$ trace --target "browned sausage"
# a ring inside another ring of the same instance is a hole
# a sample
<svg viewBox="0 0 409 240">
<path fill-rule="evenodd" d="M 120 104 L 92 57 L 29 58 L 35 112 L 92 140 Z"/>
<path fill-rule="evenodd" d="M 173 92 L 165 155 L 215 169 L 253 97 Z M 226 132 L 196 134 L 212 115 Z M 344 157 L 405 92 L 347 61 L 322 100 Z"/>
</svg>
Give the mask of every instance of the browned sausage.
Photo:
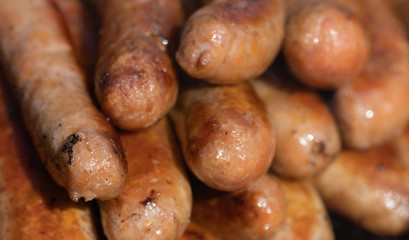
<svg viewBox="0 0 409 240">
<path fill-rule="evenodd" d="M 191 15 L 184 26 L 178 51 L 176 53 L 176 59 L 181 67 L 192 77 L 203 79 L 214 84 L 225 84 L 238 83 L 263 73 L 274 59 L 278 52 L 283 38 L 284 26 L 284 13 L 282 0 L 214 0 Z"/>
<path fill-rule="evenodd" d="M 409 231 L 409 169 L 404 162 L 408 162 L 409 155 L 401 155 L 399 149 L 402 145 L 399 146 L 392 143 L 363 151 L 357 150 L 343 150 L 335 162 L 324 171 L 317 179 L 316 184 L 323 198 L 326 205 L 331 209 L 346 217 L 367 230 L 378 235 L 399 235 Z M 403 151 L 407 152 L 409 142 L 406 139 L 405 150 Z M 409 132 L 406 132 L 405 138 L 408 138 Z"/>
<path fill-rule="evenodd" d="M 126 175 L 126 163 L 115 131 L 93 104 L 87 91 L 85 77 L 74 56 L 72 48 L 64 32 L 61 21 L 54 8 L 45 0 L 19 0 L 12 3 L 4 0 L 0 2 L 0 49 L 3 62 L 11 76 L 10 81 L 16 91 L 26 123 L 42 161 L 51 175 L 58 183 L 66 188 L 71 198 L 76 201 L 83 196 L 87 201 L 94 198 L 105 199 L 112 198 L 118 194 L 124 182 Z"/>
<path fill-rule="evenodd" d="M 176 75 L 172 62 L 168 54 L 169 47 L 174 44 L 183 18 L 183 11 L 179 0 L 158 0 L 152 1 L 132 0 L 117 1 L 113 0 L 95 1 L 102 18 L 103 33 L 99 43 L 99 55 L 96 68 L 95 79 L 95 93 L 103 111 L 117 127 L 129 130 L 139 129 L 151 125 L 166 114 L 176 101 L 178 86 Z"/>
<path fill-rule="evenodd" d="M 191 221 L 183 234 L 179 239 L 180 240 L 221 240 L 221 239 L 216 237 L 210 232 L 206 229 L 196 223 Z"/>
<path fill-rule="evenodd" d="M 310 177 L 318 173 L 327 167 L 335 158 L 341 149 L 341 141 L 336 122 L 329 109 L 318 94 L 306 88 L 296 85 L 294 80 L 290 75 L 277 68 L 283 69 L 285 67 L 277 66 L 275 69 L 267 73 L 264 77 L 250 81 L 255 90 L 266 106 L 269 119 L 272 127 L 275 131 L 277 144 L 275 156 L 272 165 L 272 169 L 280 176 L 299 179 Z"/>
<path fill-rule="evenodd" d="M 366 33 L 361 24 L 351 11 L 341 5 L 328 2 L 321 2 L 316 4 L 308 5 L 298 12 L 289 17 L 286 27 L 284 45 L 284 54 L 290 68 L 300 81 L 314 88 L 331 89 L 336 89 L 355 79 L 359 73 L 363 70 L 369 55 L 369 45 Z"/>
<path fill-rule="evenodd" d="M 349 5 L 356 5 L 354 11 L 361 20 L 370 40 L 370 53 L 369 60 L 361 74 L 354 81 L 337 91 L 334 100 L 334 107 L 344 141 L 347 146 L 354 148 L 364 149 L 387 142 L 402 133 L 409 120 L 409 70 L 409 63 L 407 59 L 409 54 L 409 47 L 403 27 L 386 2 L 381 0 L 366 1 L 362 0 L 358 1 L 348 0 Z"/>
<path fill-rule="evenodd" d="M 244 190 L 229 193 L 219 192 L 209 189 L 197 187 L 195 191 L 192 215 L 192 219 L 202 226 L 209 230 L 217 236 L 223 239 L 230 240 L 250 240 L 267 239 L 273 235 L 276 230 L 282 223 L 286 216 L 286 202 L 281 188 L 276 178 L 269 174 L 265 174 L 257 181 Z"/>
<path fill-rule="evenodd" d="M 275 137 L 267 118 L 264 106 L 251 87 L 244 83 L 233 86 L 224 86 L 196 85 L 181 90 L 176 107 L 170 113 L 176 129 L 187 164 L 193 173 L 208 186 L 225 191 L 232 191 L 246 187 L 255 181 L 268 170 L 274 154 L 275 146 Z"/>
<path fill-rule="evenodd" d="M 291 181 L 280 179 L 279 182 L 284 192 L 286 203 L 287 201 L 287 216 L 281 227 L 277 229 L 276 233 L 270 240 L 331 240 L 335 239 L 330 220 L 323 202 L 316 189 L 310 182 L 304 181 Z"/>
<path fill-rule="evenodd" d="M 90 207 L 82 202 L 76 204 L 69 199 L 64 189 L 58 186 L 50 177 L 42 165 L 36 154 L 20 115 L 17 102 L 11 97 L 9 89 L 5 85 L 5 81 L 0 77 L 0 188 L 0 239 L 9 240 L 29 240 L 33 239 L 52 240 L 58 239 L 65 240 L 94 240 L 98 239 L 91 212 Z"/>
<path fill-rule="evenodd" d="M 104 231 L 109 240 L 145 239 L 149 240 L 158 239 L 176 239 L 181 236 L 189 222 L 192 204 L 191 190 L 184 169 L 181 156 L 174 136 L 167 119 L 165 118 L 149 128 L 136 132 L 122 132 L 120 136 L 128 163 L 129 173 L 122 192 L 115 198 L 111 200 L 99 202 Z"/>
</svg>

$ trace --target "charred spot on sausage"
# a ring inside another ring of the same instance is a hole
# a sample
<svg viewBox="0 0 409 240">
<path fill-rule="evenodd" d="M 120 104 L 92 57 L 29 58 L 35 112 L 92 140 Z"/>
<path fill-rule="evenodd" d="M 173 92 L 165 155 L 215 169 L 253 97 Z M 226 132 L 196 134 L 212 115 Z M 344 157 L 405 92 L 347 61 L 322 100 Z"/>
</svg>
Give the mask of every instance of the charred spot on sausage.
<svg viewBox="0 0 409 240">
<path fill-rule="evenodd" d="M 67 154 L 69 159 L 68 162 L 69 165 L 72 165 L 73 161 L 73 148 L 76 143 L 81 141 L 80 136 L 77 134 L 73 133 L 68 137 L 67 138 L 64 145 L 63 144 L 62 152 Z"/>
</svg>

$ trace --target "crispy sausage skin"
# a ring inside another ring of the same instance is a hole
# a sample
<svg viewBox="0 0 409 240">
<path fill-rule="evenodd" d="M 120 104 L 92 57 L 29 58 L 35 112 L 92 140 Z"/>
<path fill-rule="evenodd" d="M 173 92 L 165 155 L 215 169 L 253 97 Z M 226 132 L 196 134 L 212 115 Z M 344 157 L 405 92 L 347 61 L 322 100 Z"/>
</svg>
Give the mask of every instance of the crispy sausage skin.
<svg viewBox="0 0 409 240">
<path fill-rule="evenodd" d="M 328 208 L 333 210 L 344 216 L 369 231 L 379 235 L 399 235 L 409 231 L 409 168 L 404 164 L 408 162 L 408 155 L 401 156 L 399 148 L 404 147 L 402 151 L 407 152 L 409 142 L 406 140 L 405 146 L 392 143 L 380 146 L 363 151 L 357 150 L 343 150 L 335 162 L 316 178 L 316 185 Z M 408 130 L 403 137 L 408 138 L 409 132 Z M 402 140 L 396 140 L 398 143 Z"/>
<path fill-rule="evenodd" d="M 185 24 L 176 56 L 176 60 L 183 69 L 192 77 L 202 79 L 215 84 L 227 84 L 238 83 L 259 75 L 264 72 L 274 59 L 278 52 L 283 39 L 284 25 L 284 12 L 282 0 L 214 0 L 192 14 Z"/>
<path fill-rule="evenodd" d="M 370 53 L 369 60 L 361 74 L 355 80 L 338 90 L 334 98 L 334 109 L 345 144 L 352 148 L 365 149 L 388 142 L 402 133 L 409 120 L 409 70 L 409 63 L 407 59 L 409 54 L 409 47 L 403 27 L 386 2 L 381 0 L 365 1 L 355 1 L 349 0 L 349 5 L 357 5 L 354 11 L 361 20 L 368 34 L 370 42 Z"/>
<path fill-rule="evenodd" d="M 290 68 L 300 81 L 314 88 L 329 89 L 336 89 L 355 79 L 363 69 L 367 61 L 369 53 L 369 43 L 364 29 L 359 20 L 355 17 L 351 11 L 341 5 L 328 2 L 322 2 L 304 7 L 302 10 L 290 16 L 286 25 L 284 45 L 284 54 Z"/>
<path fill-rule="evenodd" d="M 166 117 L 149 128 L 135 132 L 121 132 L 120 136 L 128 162 L 129 172 L 123 190 L 116 198 L 106 201 L 99 201 L 100 209 L 104 231 L 109 240 L 146 239 L 176 239 L 182 235 L 189 222 L 192 205 L 192 198 L 190 186 L 185 173 L 180 152 L 176 143 L 176 139 Z"/>
<path fill-rule="evenodd" d="M 178 82 L 174 67 L 168 52 L 171 45 L 175 43 L 179 28 L 183 19 L 183 10 L 179 0 L 156 0 L 152 1 L 136 0 L 127 0 L 123 1 L 107 0 L 100 1 L 94 0 L 95 4 L 99 10 L 101 17 L 103 33 L 99 42 L 99 55 L 95 75 L 95 93 L 103 111 L 109 117 L 113 124 L 123 129 L 132 130 L 143 128 L 151 125 L 166 114 L 176 101 L 178 89 Z"/>
<path fill-rule="evenodd" d="M 292 181 L 281 179 L 279 179 L 279 183 L 284 193 L 287 204 L 287 215 L 285 221 L 277 230 L 275 235 L 269 240 L 331 240 L 335 239 L 331 223 L 324 204 L 315 187 L 309 181 Z"/>
<path fill-rule="evenodd" d="M 284 220 L 286 216 L 286 202 L 284 198 L 284 194 L 276 178 L 269 174 L 265 174 L 257 181 L 245 189 L 228 193 L 224 192 L 218 192 L 212 189 L 206 188 L 195 188 L 192 216 L 193 220 L 210 231 L 217 236 L 226 240 L 248 240 L 269 239 Z"/>
<path fill-rule="evenodd" d="M 123 156 L 121 147 L 115 131 L 93 104 L 86 87 L 85 75 L 75 59 L 71 45 L 67 39 L 57 13 L 47 0 L 19 0 L 15 2 L 1 1 L 0 16 L 0 47 L 3 62 L 11 77 L 10 81 L 14 88 L 19 100 L 25 121 L 41 159 L 52 177 L 61 185 L 66 188 L 71 198 L 76 201 L 83 196 L 87 201 L 95 198 L 106 199 L 112 198 L 118 194 L 124 182 L 126 175 L 126 162 Z"/>
<path fill-rule="evenodd" d="M 249 81 L 266 107 L 271 126 L 276 131 L 276 140 L 277 144 L 275 156 L 271 168 L 280 176 L 289 178 L 298 179 L 310 177 L 320 172 L 328 166 L 335 158 L 341 149 L 341 139 L 335 119 L 329 109 L 318 94 L 306 88 L 296 85 L 294 80 L 286 73 L 282 72 L 276 71 L 269 71 L 262 77 Z"/>
<path fill-rule="evenodd" d="M 47 173 L 36 154 L 34 147 L 25 128 L 19 111 L 17 101 L 11 96 L 4 79 L 0 78 L 0 183 L 0 239 L 15 240 L 29 240 L 33 239 L 52 240 L 58 239 L 65 240 L 98 240 L 89 204 L 83 202 L 75 203 L 69 199 L 64 189 L 58 186 Z"/>
<path fill-rule="evenodd" d="M 245 83 L 232 86 L 212 86 L 205 83 L 187 87 L 181 90 L 176 106 L 170 113 L 188 166 L 195 175 L 208 186 L 224 191 L 231 191 L 244 188 L 255 181 L 268 170 L 274 155 L 275 147 L 275 137 L 267 118 L 265 108 L 263 104 L 249 85 Z"/>
</svg>

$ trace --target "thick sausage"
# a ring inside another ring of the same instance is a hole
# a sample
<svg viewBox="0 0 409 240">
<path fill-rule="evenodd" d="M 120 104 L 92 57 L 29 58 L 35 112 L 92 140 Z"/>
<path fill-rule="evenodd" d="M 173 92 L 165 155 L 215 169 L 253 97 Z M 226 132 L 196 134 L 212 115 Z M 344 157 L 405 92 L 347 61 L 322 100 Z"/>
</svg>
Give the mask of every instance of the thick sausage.
<svg viewBox="0 0 409 240">
<path fill-rule="evenodd" d="M 249 85 L 244 83 L 233 86 L 212 86 L 204 84 L 191 86 L 181 90 L 176 107 L 170 113 L 178 135 L 186 162 L 192 172 L 208 186 L 225 191 L 232 191 L 246 187 L 255 181 L 268 170 L 274 154 L 275 146 L 275 137 L 267 118 L 265 108 L 263 104 Z"/>
<path fill-rule="evenodd" d="M 409 169 L 405 163 L 409 157 L 408 155 L 402 156 L 398 150 L 399 146 L 394 143 L 380 146 L 363 151 L 344 149 L 334 163 L 330 166 L 321 174 L 316 178 L 316 185 L 325 202 L 326 206 L 344 216 L 369 231 L 379 235 L 399 235 L 409 231 Z M 409 146 L 406 140 L 405 151 L 406 153 Z"/>
<path fill-rule="evenodd" d="M 99 201 L 100 209 L 104 231 L 109 240 L 145 239 L 149 240 L 158 239 L 176 239 L 181 236 L 189 222 L 192 204 L 191 190 L 185 173 L 180 151 L 167 118 L 165 118 L 149 128 L 136 132 L 121 132 L 120 136 L 128 163 L 129 173 L 122 192 L 116 198 L 106 201 Z"/>
<path fill-rule="evenodd" d="M 116 126 L 129 130 L 139 129 L 153 124 L 166 114 L 176 101 L 178 89 L 178 83 L 174 67 L 168 52 L 175 42 L 183 17 L 183 13 L 180 0 L 156 0 L 152 1 L 136 0 L 129 0 L 121 1 L 109 0 L 99 1 L 95 0 L 101 16 L 103 33 L 99 42 L 99 53 L 94 80 L 96 96 L 104 112 Z"/>
<path fill-rule="evenodd" d="M 250 81 L 255 90 L 266 106 L 269 119 L 272 127 L 276 133 L 276 140 L 277 144 L 275 156 L 272 165 L 272 169 L 280 176 L 297 179 L 310 177 L 318 173 L 327 167 L 335 158 L 341 149 L 341 139 L 335 119 L 329 109 L 318 94 L 306 88 L 296 85 L 294 80 L 287 73 L 276 69 L 285 67 L 277 66 L 277 68 L 271 71 L 261 78 Z"/>
<path fill-rule="evenodd" d="M 192 14 L 184 26 L 178 51 L 176 53 L 176 59 L 180 66 L 192 77 L 203 79 L 211 83 L 222 84 L 238 83 L 259 75 L 264 72 L 276 56 L 281 46 L 284 29 L 284 12 L 282 0 L 216 0 Z"/>
<path fill-rule="evenodd" d="M 335 239 L 331 223 L 324 204 L 315 187 L 309 181 L 290 181 L 282 179 L 279 179 L 279 183 L 283 190 L 287 204 L 287 216 L 281 227 L 277 229 L 276 233 L 270 240 L 331 240 Z"/>
<path fill-rule="evenodd" d="M 386 1 L 378 0 L 367 1 L 363 0 L 358 1 L 350 0 L 345 2 L 352 6 L 353 11 L 360 19 L 369 36 L 370 44 L 370 56 L 363 72 L 353 81 L 337 91 L 334 98 L 334 110 L 339 123 L 344 142 L 349 147 L 362 149 L 388 142 L 402 133 L 409 120 L 409 63 L 408 59 L 409 53 L 409 47 L 403 27 L 388 5 Z"/>
<path fill-rule="evenodd" d="M 359 73 L 363 70 L 369 55 L 369 44 L 366 33 L 358 19 L 346 8 L 341 5 L 327 2 L 322 2 L 304 7 L 301 11 L 289 17 L 286 27 L 284 45 L 284 54 L 290 68 L 300 81 L 314 88 L 329 89 L 336 89 L 355 79 Z"/>
<path fill-rule="evenodd" d="M 251 240 L 266 239 L 270 238 L 282 223 L 286 217 L 286 203 L 283 192 L 276 178 L 269 174 L 265 174 L 257 181 L 246 189 L 229 193 L 217 192 L 208 188 L 195 188 L 195 193 L 192 214 L 192 219 L 219 237 L 226 240 Z"/>
<path fill-rule="evenodd" d="M 126 163 L 115 131 L 93 104 L 86 87 L 85 75 L 75 59 L 72 48 L 66 36 L 57 12 L 46 0 L 20 0 L 12 2 L 0 1 L 0 49 L 3 62 L 11 76 L 10 81 L 16 91 L 22 110 L 25 121 L 41 159 L 52 177 L 61 185 L 66 188 L 71 198 L 76 201 L 83 196 L 87 201 L 94 198 L 107 199 L 112 198 L 118 194 L 124 182 L 126 175 Z"/>
<path fill-rule="evenodd" d="M 64 189 L 58 186 L 47 173 L 36 154 L 34 147 L 25 128 L 15 99 L 11 97 L 10 92 L 6 87 L 5 80 L 0 78 L 0 190 L 0 239 L 9 240 L 29 240 L 33 239 L 52 240 L 58 239 L 65 240 L 94 240 L 98 239 L 91 212 L 90 207 L 83 202 L 75 203 L 69 199 Z"/>
</svg>

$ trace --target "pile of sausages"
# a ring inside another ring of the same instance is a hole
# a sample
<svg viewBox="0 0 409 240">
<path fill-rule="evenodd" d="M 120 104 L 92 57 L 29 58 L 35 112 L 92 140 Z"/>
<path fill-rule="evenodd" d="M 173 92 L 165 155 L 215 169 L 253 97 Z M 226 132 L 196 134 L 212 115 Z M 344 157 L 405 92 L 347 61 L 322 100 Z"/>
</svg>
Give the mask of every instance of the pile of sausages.
<svg viewBox="0 0 409 240">
<path fill-rule="evenodd" d="M 91 239 L 268 240 L 330 240 L 336 237 L 327 211 L 337 213 L 369 232 L 381 236 L 403 236 L 409 232 L 409 56 L 408 20 L 400 16 L 409 5 L 397 0 L 116 0 L 0 0 L 0 129 L 0 239 Z"/>
</svg>

